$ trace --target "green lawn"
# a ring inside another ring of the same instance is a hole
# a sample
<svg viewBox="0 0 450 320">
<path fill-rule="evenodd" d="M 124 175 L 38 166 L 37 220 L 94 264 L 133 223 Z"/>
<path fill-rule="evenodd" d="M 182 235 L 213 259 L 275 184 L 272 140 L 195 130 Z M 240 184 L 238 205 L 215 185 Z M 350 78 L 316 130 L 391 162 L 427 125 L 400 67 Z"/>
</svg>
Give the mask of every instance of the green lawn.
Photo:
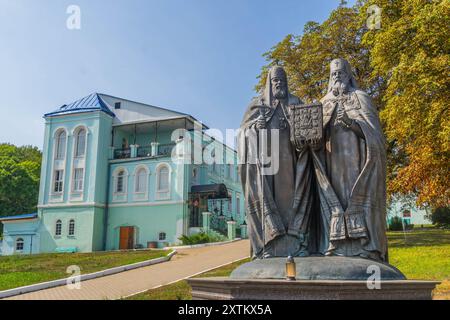
<svg viewBox="0 0 450 320">
<path fill-rule="evenodd" d="M 435 299 L 450 299 L 450 230 L 432 229 L 404 232 L 388 232 L 389 244 L 389 253 L 390 263 L 402 271 L 408 279 L 433 280 L 438 280 L 443 282 L 438 286 L 434 293 Z"/>
<path fill-rule="evenodd" d="M 76 265 L 80 267 L 82 274 L 90 273 L 110 268 L 134 263 L 161 257 L 166 255 L 171 251 L 157 250 L 141 250 L 139 251 L 121 251 L 107 252 L 85 253 L 57 253 L 47 254 L 6 256 L 0 257 L 0 290 L 4 290 L 36 283 L 65 278 L 71 275 L 66 273 L 67 266 Z"/>
<path fill-rule="evenodd" d="M 401 232 L 388 232 L 389 248 L 389 255 L 390 263 L 400 269 L 408 279 L 435 280 L 439 280 L 444 282 L 434 291 L 434 299 L 450 299 L 450 230 L 428 229 L 410 231 L 405 233 Z M 128 298 L 132 300 L 191 300 L 190 287 L 185 280 L 169 285 L 165 286 L 142 293 Z M 246 259 L 218 269 L 202 274 L 196 277 L 205 277 L 228 276 L 238 265 L 250 261 Z"/>
</svg>

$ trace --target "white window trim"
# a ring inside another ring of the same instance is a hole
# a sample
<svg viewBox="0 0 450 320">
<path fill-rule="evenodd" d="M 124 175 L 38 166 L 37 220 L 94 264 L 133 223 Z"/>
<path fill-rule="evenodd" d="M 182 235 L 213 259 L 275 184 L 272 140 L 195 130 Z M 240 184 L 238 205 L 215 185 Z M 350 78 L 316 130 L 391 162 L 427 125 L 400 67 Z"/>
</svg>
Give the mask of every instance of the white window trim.
<svg viewBox="0 0 450 320">
<path fill-rule="evenodd" d="M 66 175 L 65 169 L 54 169 L 53 171 L 52 178 L 51 191 L 51 195 L 55 196 L 59 196 L 63 195 L 65 187 L 65 173 Z M 61 179 L 62 185 L 62 190 L 60 191 L 55 191 L 56 175 L 56 171 L 62 171 L 62 181 Z"/>
<path fill-rule="evenodd" d="M 124 167 L 120 166 L 115 169 L 113 173 L 112 186 L 112 195 L 113 197 L 112 202 L 127 202 L 128 200 L 128 179 L 129 175 L 128 170 Z M 123 180 L 123 185 L 124 187 L 122 192 L 118 192 L 116 191 L 117 189 L 118 173 L 122 171 L 123 170 L 124 171 Z M 126 196 L 124 200 L 115 198 L 119 196 Z"/>
<path fill-rule="evenodd" d="M 168 163 L 164 162 L 158 164 L 155 171 L 156 172 L 156 176 L 155 195 L 155 200 L 167 200 L 171 198 L 171 180 L 172 171 L 171 167 Z M 159 190 L 158 188 L 160 180 L 160 171 L 163 167 L 167 167 L 168 169 L 168 188 L 163 190 Z M 167 193 L 167 196 L 162 196 L 162 194 L 164 194 Z"/>
<path fill-rule="evenodd" d="M 134 181 L 133 200 L 138 201 L 148 201 L 149 189 L 149 182 L 150 172 L 149 168 L 145 165 L 139 165 L 135 167 L 134 174 L 133 173 Z M 138 172 L 142 169 L 144 169 L 146 173 L 145 187 L 145 191 L 136 191 L 137 187 L 138 179 L 137 180 Z M 146 195 L 143 197 L 138 197 L 138 196 Z"/>
<path fill-rule="evenodd" d="M 23 253 L 25 246 L 25 242 L 24 238 L 20 237 L 19 237 L 15 239 L 14 244 L 14 252 L 17 253 Z M 22 249 L 20 250 L 17 249 L 17 245 L 19 241 L 20 239 L 22 242 Z"/>
<path fill-rule="evenodd" d="M 87 155 L 88 138 L 90 134 L 90 132 L 88 128 L 84 125 L 79 125 L 81 126 L 77 126 L 72 132 L 73 142 L 72 150 L 72 154 L 74 159 L 86 159 Z M 83 129 L 85 132 L 85 138 L 84 155 L 80 156 L 76 156 L 76 151 L 78 135 L 79 131 Z"/>
<path fill-rule="evenodd" d="M 69 220 L 67 232 L 67 237 L 70 238 L 75 238 L 76 232 L 76 220 L 74 218 L 70 218 Z M 72 220 L 74 224 L 74 233 L 72 234 L 70 234 L 70 227 Z"/>
<path fill-rule="evenodd" d="M 58 161 L 64 160 L 67 158 L 68 144 L 69 135 L 68 130 L 64 127 L 59 127 L 54 131 L 53 138 L 53 155 L 52 159 L 55 161 L 56 160 L 60 160 Z M 66 137 L 65 138 L 65 147 L 64 154 L 62 158 L 56 158 L 57 154 L 57 151 L 59 142 L 56 141 L 60 140 L 58 138 L 61 133 L 64 131 Z"/>
<path fill-rule="evenodd" d="M 57 219 L 54 223 L 54 238 L 60 238 L 62 237 L 63 223 L 61 219 Z M 60 221 L 61 226 L 60 230 L 60 234 L 57 234 L 57 229 L 58 221 Z"/>
<path fill-rule="evenodd" d="M 67 156 L 69 140 L 69 135 L 68 130 L 64 127 L 59 127 L 54 130 L 52 137 L 53 141 L 52 160 L 52 165 L 50 169 L 51 171 L 50 177 L 49 194 L 49 200 L 47 201 L 54 203 L 59 202 L 63 202 L 64 191 L 66 187 L 65 178 L 67 172 L 66 169 Z M 66 134 L 66 139 L 64 157 L 63 159 L 56 159 L 56 136 L 63 130 Z M 56 170 L 60 170 L 64 170 L 63 179 L 62 181 L 63 185 L 62 192 L 54 192 L 55 172 Z M 58 160 L 63 162 L 62 169 L 58 168 L 58 169 L 55 168 L 55 164 Z"/>
<path fill-rule="evenodd" d="M 79 202 L 84 200 L 84 194 L 87 174 L 86 169 L 86 162 L 88 150 L 88 144 L 90 133 L 89 129 L 84 125 L 80 125 L 75 128 L 72 132 L 72 154 L 71 165 L 72 169 L 70 172 L 70 201 L 75 201 Z M 83 156 L 75 156 L 76 150 L 77 134 L 81 129 L 85 130 L 85 148 Z M 82 190 L 78 191 L 74 191 L 74 175 L 75 169 L 83 169 L 83 186 Z M 75 166 L 75 160 L 82 161 L 81 165 Z"/>
<path fill-rule="evenodd" d="M 84 167 L 74 167 L 72 168 L 71 177 L 71 195 L 82 195 L 84 191 L 86 175 L 86 171 Z M 82 187 L 81 190 L 75 190 L 75 170 L 79 170 L 77 169 L 82 169 L 83 171 Z"/>
</svg>

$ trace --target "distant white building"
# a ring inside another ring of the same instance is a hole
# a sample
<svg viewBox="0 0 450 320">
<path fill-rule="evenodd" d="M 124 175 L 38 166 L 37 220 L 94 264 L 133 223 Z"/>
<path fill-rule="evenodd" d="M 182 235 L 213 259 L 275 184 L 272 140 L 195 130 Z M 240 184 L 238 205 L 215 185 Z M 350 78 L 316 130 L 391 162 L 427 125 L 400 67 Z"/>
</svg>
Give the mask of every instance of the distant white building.
<svg viewBox="0 0 450 320">
<path fill-rule="evenodd" d="M 405 224 L 412 224 L 416 225 L 429 224 L 433 223 L 427 217 L 428 214 L 427 209 L 422 208 L 418 208 L 414 203 L 414 201 L 403 199 L 395 199 L 388 208 L 387 217 L 388 221 L 394 217 L 401 217 Z"/>
</svg>

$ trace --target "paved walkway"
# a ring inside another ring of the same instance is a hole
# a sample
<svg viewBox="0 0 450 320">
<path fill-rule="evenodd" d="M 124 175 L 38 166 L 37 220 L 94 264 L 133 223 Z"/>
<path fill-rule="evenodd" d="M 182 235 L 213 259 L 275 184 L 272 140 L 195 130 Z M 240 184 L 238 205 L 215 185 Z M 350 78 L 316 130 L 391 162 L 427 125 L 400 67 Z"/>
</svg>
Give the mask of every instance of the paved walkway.
<svg viewBox="0 0 450 320">
<path fill-rule="evenodd" d="M 93 300 L 116 299 L 127 296 L 186 278 L 205 271 L 249 256 L 250 240 L 242 240 L 231 243 L 222 245 L 190 249 L 185 249 L 177 250 L 178 252 L 170 261 L 154 265 L 99 278 L 81 282 L 81 289 L 77 290 L 75 289 L 71 290 L 64 286 L 57 287 L 38 291 L 8 298 L 6 299 L 25 300 Z"/>
</svg>

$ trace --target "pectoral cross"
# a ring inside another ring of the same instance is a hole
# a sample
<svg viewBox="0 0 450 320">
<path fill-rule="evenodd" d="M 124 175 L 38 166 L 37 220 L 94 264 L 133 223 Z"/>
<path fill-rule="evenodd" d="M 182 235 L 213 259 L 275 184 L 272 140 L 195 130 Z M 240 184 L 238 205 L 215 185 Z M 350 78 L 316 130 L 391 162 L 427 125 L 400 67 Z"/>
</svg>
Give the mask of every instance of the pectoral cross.
<svg viewBox="0 0 450 320">
<path fill-rule="evenodd" d="M 345 112 L 345 110 L 344 103 L 348 101 L 350 98 L 350 96 L 348 95 L 344 95 L 343 93 L 339 93 L 339 95 L 338 95 L 332 100 L 335 105 L 336 111 L 338 113 Z M 338 125 L 339 123 L 336 118 L 334 125 Z"/>
</svg>

